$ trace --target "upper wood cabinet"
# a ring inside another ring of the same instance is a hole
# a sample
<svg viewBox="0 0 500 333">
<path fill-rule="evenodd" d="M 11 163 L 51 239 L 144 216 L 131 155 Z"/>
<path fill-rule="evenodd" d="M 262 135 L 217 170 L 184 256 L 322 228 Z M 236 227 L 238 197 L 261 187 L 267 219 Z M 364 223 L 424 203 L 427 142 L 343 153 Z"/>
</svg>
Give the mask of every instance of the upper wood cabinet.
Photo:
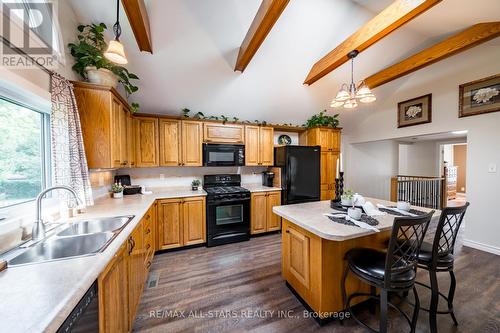
<svg viewBox="0 0 500 333">
<path fill-rule="evenodd" d="M 251 233 L 255 234 L 279 230 L 281 229 L 281 218 L 272 212 L 272 208 L 281 204 L 281 191 L 273 191 L 271 192 L 257 192 L 251 194 Z"/>
<path fill-rule="evenodd" d="M 202 243 L 206 242 L 205 204 L 205 197 L 188 197 L 190 198 L 170 199 L 159 200 L 157 208 L 158 213 L 157 218 L 157 228 L 158 250 L 164 250 Z"/>
<path fill-rule="evenodd" d="M 272 127 L 250 126 L 245 126 L 245 165 L 250 166 L 270 166 L 274 164 L 274 130 Z"/>
<path fill-rule="evenodd" d="M 136 165 L 139 167 L 155 167 L 159 166 L 159 150 L 158 127 L 158 118 L 148 117 L 136 117 L 136 125 L 135 132 L 136 138 L 135 142 L 136 150 Z"/>
<path fill-rule="evenodd" d="M 216 123 L 204 123 L 203 128 L 203 138 L 204 142 L 211 143 L 221 143 L 244 144 L 244 126 L 240 125 L 231 125 Z"/>
<path fill-rule="evenodd" d="M 75 96 L 79 112 L 82 134 L 89 169 L 104 168 L 117 168 L 130 166 L 131 157 L 127 137 L 129 136 L 128 129 L 129 108 L 127 102 L 118 93 L 114 88 L 82 82 L 73 82 Z"/>
<path fill-rule="evenodd" d="M 159 126 L 160 166 L 180 166 L 182 162 L 181 161 L 181 121 L 177 120 L 169 119 L 159 119 Z"/>
<path fill-rule="evenodd" d="M 315 128 L 309 129 L 305 132 L 301 134 L 300 138 L 301 144 L 312 146 L 321 146 L 321 151 L 340 151 L 340 129 L 330 128 L 324 127 Z"/>
<path fill-rule="evenodd" d="M 128 166 L 131 167 L 136 167 L 136 144 L 135 146 L 136 139 L 136 135 L 135 131 L 136 127 L 136 122 L 135 117 L 134 119 L 130 113 L 127 116 L 127 128 L 126 143 L 128 154 Z"/>
<path fill-rule="evenodd" d="M 202 152 L 203 130 L 203 123 L 198 121 L 186 121 L 182 120 L 182 159 L 181 166 L 202 166 L 203 160 Z"/>
</svg>

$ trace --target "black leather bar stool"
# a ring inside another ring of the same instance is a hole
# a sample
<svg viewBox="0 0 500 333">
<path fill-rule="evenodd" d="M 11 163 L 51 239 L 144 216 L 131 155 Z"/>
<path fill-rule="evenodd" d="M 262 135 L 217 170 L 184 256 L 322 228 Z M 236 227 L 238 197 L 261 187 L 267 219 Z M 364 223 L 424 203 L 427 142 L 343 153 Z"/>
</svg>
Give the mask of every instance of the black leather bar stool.
<svg viewBox="0 0 500 333">
<path fill-rule="evenodd" d="M 431 284 L 430 286 L 417 281 L 415 283 L 431 290 L 431 303 L 429 309 L 421 308 L 423 310 L 429 312 L 429 320 L 431 332 L 437 333 L 437 314 L 450 314 L 456 326 L 458 323 L 453 311 L 453 302 L 456 285 L 456 279 L 453 271 L 454 259 L 453 255 L 455 242 L 464 216 L 469 205 L 468 201 L 464 206 L 458 207 L 446 207 L 442 212 L 435 233 L 433 243 L 423 242 L 418 257 L 418 267 L 427 270 L 429 274 Z M 449 272 L 451 280 L 447 297 L 438 290 L 437 272 Z M 448 311 L 438 311 L 439 295 L 447 302 Z"/>
<path fill-rule="evenodd" d="M 369 248 L 356 248 L 347 252 L 345 258 L 347 262 L 341 286 L 345 311 L 348 310 L 356 321 L 373 332 L 378 332 L 358 319 L 352 311 L 350 303 L 353 298 L 363 296 L 380 300 L 380 316 L 379 333 L 387 332 L 387 311 L 389 305 L 406 318 L 411 328 L 411 332 L 415 332 L 419 309 L 419 300 L 414 284 L 416 275 L 417 261 L 418 254 L 434 210 L 428 214 L 417 217 L 396 217 L 394 223 L 387 251 L 382 251 Z M 405 292 L 413 289 L 415 304 L 412 319 L 397 306 L 388 301 L 388 292 Z M 349 272 L 371 286 L 371 293 L 354 293 L 347 297 L 345 286 L 345 282 Z M 380 296 L 375 295 L 375 288 L 380 288 Z"/>
</svg>

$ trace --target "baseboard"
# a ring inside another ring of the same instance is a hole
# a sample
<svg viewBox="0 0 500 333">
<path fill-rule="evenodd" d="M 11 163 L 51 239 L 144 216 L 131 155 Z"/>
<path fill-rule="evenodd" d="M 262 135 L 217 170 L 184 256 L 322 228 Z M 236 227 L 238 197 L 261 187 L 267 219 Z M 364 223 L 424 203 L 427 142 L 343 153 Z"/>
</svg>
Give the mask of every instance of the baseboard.
<svg viewBox="0 0 500 333">
<path fill-rule="evenodd" d="M 464 239 L 462 242 L 464 246 L 470 247 L 473 248 L 487 252 L 498 255 L 500 255 L 500 248 L 498 247 L 493 246 L 473 241 Z"/>
</svg>

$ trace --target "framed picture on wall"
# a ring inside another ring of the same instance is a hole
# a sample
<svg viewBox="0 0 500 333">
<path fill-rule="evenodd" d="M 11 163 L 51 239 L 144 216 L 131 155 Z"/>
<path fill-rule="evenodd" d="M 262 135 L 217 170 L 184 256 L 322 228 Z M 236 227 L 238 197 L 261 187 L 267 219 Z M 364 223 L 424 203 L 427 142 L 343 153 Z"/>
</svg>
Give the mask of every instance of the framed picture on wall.
<svg viewBox="0 0 500 333">
<path fill-rule="evenodd" d="M 398 128 L 428 123 L 432 122 L 432 94 L 429 94 L 412 99 L 398 103 Z"/>
<path fill-rule="evenodd" d="M 475 115 L 492 112 L 500 111 L 500 74 L 495 75 L 478 80 L 466 83 L 459 86 L 459 117 L 463 117 Z"/>
</svg>

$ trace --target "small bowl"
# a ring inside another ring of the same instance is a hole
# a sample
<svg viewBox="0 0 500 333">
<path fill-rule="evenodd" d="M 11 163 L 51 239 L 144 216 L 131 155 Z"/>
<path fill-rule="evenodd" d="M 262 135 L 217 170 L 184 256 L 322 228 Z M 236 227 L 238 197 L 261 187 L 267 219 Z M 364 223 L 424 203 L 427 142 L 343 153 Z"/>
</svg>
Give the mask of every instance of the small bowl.
<svg viewBox="0 0 500 333">
<path fill-rule="evenodd" d="M 397 209 L 404 211 L 409 211 L 411 207 L 410 203 L 408 202 L 402 201 L 398 201 L 397 204 Z"/>
<path fill-rule="evenodd" d="M 361 218 L 362 214 L 362 213 L 361 209 L 357 208 L 349 208 L 348 211 L 348 216 L 353 219 L 355 220 L 359 220 Z"/>
</svg>

